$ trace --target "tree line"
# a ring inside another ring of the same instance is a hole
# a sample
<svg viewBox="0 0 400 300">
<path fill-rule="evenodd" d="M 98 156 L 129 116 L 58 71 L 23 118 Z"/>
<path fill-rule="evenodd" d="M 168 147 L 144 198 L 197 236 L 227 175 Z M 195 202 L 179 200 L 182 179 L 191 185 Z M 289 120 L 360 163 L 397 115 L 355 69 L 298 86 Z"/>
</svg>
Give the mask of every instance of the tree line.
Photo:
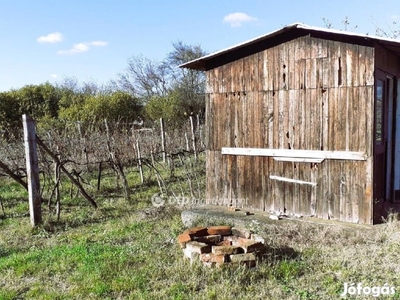
<svg viewBox="0 0 400 300">
<path fill-rule="evenodd" d="M 137 121 L 151 123 L 162 117 L 169 126 L 178 127 L 184 123 L 190 115 L 204 115 L 205 107 L 204 95 L 205 83 L 205 75 L 201 72 L 179 68 L 179 65 L 207 54 L 200 46 L 187 45 L 179 41 L 173 44 L 173 50 L 167 54 L 165 59 L 161 61 L 155 61 L 140 55 L 129 58 L 127 68 L 115 79 L 104 85 L 99 85 L 93 82 L 80 82 L 74 77 L 65 78 L 60 82 L 53 84 L 48 82 L 37 85 L 27 85 L 21 88 L 0 93 L 0 132 L 4 136 L 17 135 L 21 128 L 21 114 L 28 114 L 37 121 L 38 126 L 48 126 L 48 124 L 57 124 L 53 121 L 68 121 L 93 122 L 107 120 L 111 122 L 130 122 Z"/>
</svg>

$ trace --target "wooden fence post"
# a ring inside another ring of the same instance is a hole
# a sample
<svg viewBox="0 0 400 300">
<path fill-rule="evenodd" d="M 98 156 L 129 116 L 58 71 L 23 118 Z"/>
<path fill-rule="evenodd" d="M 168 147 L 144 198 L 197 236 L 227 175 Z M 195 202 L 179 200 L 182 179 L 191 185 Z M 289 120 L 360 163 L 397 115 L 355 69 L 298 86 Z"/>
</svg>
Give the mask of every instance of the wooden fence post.
<svg viewBox="0 0 400 300">
<path fill-rule="evenodd" d="M 191 133 L 192 137 L 192 145 L 194 153 L 194 157 L 196 161 L 197 160 L 197 156 L 196 141 L 195 131 L 194 124 L 193 116 L 190 116 Z"/>
<path fill-rule="evenodd" d="M 142 159 L 141 155 L 139 139 L 137 139 L 136 142 L 137 153 L 138 159 L 138 165 L 141 181 L 142 186 L 144 183 L 143 171 L 142 166 Z"/>
<path fill-rule="evenodd" d="M 86 147 L 86 138 L 83 136 L 82 131 L 81 125 L 81 121 L 77 121 L 77 125 L 80 141 L 81 142 L 83 142 L 83 146 L 84 148 L 82 150 L 83 154 L 85 157 L 86 168 L 87 172 L 90 172 L 89 162 L 88 153 Z"/>
<path fill-rule="evenodd" d="M 166 152 L 165 147 L 166 149 L 165 142 L 165 135 L 164 126 L 164 122 L 163 118 L 160 118 L 160 122 L 161 138 L 161 143 L 162 151 L 163 163 L 167 162 L 166 161 Z"/>
<path fill-rule="evenodd" d="M 185 135 L 186 149 L 189 153 L 190 150 L 189 141 L 188 136 L 186 130 L 185 131 Z"/>
<path fill-rule="evenodd" d="M 60 166 L 59 162 L 55 161 L 54 162 L 54 173 L 55 189 L 56 207 L 57 222 L 58 220 L 59 222 L 60 218 L 61 207 L 60 198 L 60 192 L 59 188 L 60 184 Z"/>
<path fill-rule="evenodd" d="M 100 191 L 101 180 L 102 168 L 102 162 L 99 162 L 98 169 L 97 185 L 97 191 Z"/>
<path fill-rule="evenodd" d="M 2 197 L 0 195 L 0 206 L 2 210 L 4 218 L 5 216 L 6 218 L 6 215 L 3 203 Z"/>
<path fill-rule="evenodd" d="M 33 120 L 28 115 L 24 114 L 22 117 L 23 121 L 24 137 L 25 149 L 26 163 L 28 184 L 29 202 L 30 215 L 31 225 L 34 227 L 42 222 L 41 209 L 41 199 L 40 190 L 39 173 L 37 151 L 36 138 L 35 125 Z"/>
</svg>

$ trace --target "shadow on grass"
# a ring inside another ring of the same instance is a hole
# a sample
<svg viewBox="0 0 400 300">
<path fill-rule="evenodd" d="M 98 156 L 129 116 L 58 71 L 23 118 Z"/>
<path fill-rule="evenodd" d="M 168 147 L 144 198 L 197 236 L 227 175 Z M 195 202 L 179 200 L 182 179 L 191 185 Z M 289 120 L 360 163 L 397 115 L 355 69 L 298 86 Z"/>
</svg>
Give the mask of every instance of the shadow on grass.
<svg viewBox="0 0 400 300">
<path fill-rule="evenodd" d="M 260 258 L 259 263 L 263 264 L 263 263 L 267 264 L 269 271 L 269 278 L 277 280 L 283 284 L 287 283 L 294 279 L 304 275 L 306 271 L 306 266 L 300 258 L 300 253 L 294 250 L 293 248 L 285 246 L 274 248 L 268 247 L 264 253 Z"/>
<path fill-rule="evenodd" d="M 265 250 L 263 250 L 263 252 L 258 255 L 261 261 L 266 260 L 291 260 L 295 259 L 299 257 L 299 252 L 298 252 L 292 248 L 287 246 L 279 247 L 272 247 L 266 246 Z"/>
<path fill-rule="evenodd" d="M 18 250 L 10 248 L 5 248 L 0 246 L 0 258 L 4 258 L 9 256 L 13 254 L 14 253 L 18 252 Z"/>
</svg>

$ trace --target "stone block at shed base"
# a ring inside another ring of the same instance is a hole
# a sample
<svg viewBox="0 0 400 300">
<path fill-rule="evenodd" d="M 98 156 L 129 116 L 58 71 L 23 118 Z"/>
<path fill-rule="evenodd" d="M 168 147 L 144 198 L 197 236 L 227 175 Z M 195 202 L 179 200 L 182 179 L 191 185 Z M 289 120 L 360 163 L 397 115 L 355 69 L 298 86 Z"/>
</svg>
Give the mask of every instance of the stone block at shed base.
<svg viewBox="0 0 400 300">
<path fill-rule="evenodd" d="M 268 212 L 255 210 L 249 215 L 245 215 L 242 211 L 228 211 L 226 206 L 221 205 L 201 204 L 181 212 L 182 223 L 188 228 L 196 226 L 205 223 L 210 225 L 219 224 L 229 225 L 234 227 L 245 228 L 249 228 L 257 224 L 262 224 L 264 227 L 269 226 L 273 227 L 276 226 L 277 222 L 282 223 L 289 222 L 289 219 L 275 220 L 270 220 Z"/>
</svg>

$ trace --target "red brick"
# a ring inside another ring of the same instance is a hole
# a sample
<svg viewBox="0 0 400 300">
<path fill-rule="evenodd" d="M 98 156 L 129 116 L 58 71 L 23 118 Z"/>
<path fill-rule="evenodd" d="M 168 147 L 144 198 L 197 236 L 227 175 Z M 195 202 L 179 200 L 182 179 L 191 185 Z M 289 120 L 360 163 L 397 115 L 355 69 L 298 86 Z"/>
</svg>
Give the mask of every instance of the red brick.
<svg viewBox="0 0 400 300">
<path fill-rule="evenodd" d="M 209 235 L 220 235 L 224 236 L 231 235 L 231 226 L 211 226 L 210 228 L 209 226 L 207 231 Z"/>
<path fill-rule="evenodd" d="M 192 249 L 186 248 L 184 250 L 183 248 L 184 257 L 185 259 L 189 259 L 191 264 L 196 260 L 198 260 L 200 254 L 192 251 L 190 250 Z"/>
<path fill-rule="evenodd" d="M 213 254 L 220 255 L 225 255 L 241 253 L 244 251 L 239 247 L 233 246 L 212 246 L 211 251 Z"/>
<path fill-rule="evenodd" d="M 205 253 L 200 255 L 200 260 L 204 262 L 208 262 L 220 264 L 225 263 L 227 260 L 225 255 L 216 255 L 212 253 Z"/>
<path fill-rule="evenodd" d="M 262 249 L 265 247 L 263 243 L 255 241 L 248 239 L 238 238 L 238 240 L 232 244 L 243 249 L 245 253 L 247 253 L 254 252 Z"/>
<path fill-rule="evenodd" d="M 196 241 L 212 245 L 216 244 L 220 242 L 222 238 L 221 235 L 209 235 L 201 237 L 196 237 L 195 239 Z"/>
<path fill-rule="evenodd" d="M 191 241 L 187 243 L 186 244 L 186 249 L 188 249 L 193 252 L 196 253 L 202 254 L 203 253 L 207 253 L 211 252 L 211 246 L 204 243 L 202 243 L 195 241 Z"/>
<path fill-rule="evenodd" d="M 191 241 L 191 237 L 187 233 L 184 233 L 180 234 L 177 238 L 179 245 L 180 243 L 181 248 L 185 248 L 186 243 L 190 241 Z"/>
<path fill-rule="evenodd" d="M 237 241 L 238 237 L 233 235 L 228 235 L 230 236 L 224 236 L 223 239 L 225 241 L 230 241 L 232 243 L 236 241 Z"/>
<path fill-rule="evenodd" d="M 250 239 L 252 232 L 249 230 L 242 228 L 232 227 L 232 234 L 236 236 L 248 239 Z"/>
<path fill-rule="evenodd" d="M 195 228 L 191 228 L 185 231 L 184 233 L 187 233 L 191 238 L 195 237 L 199 237 L 208 235 L 208 231 L 206 227 L 193 227 Z"/>
<path fill-rule="evenodd" d="M 232 241 L 227 240 L 223 240 L 223 241 L 216 243 L 216 246 L 230 246 L 232 245 Z"/>
<path fill-rule="evenodd" d="M 239 237 L 235 240 L 235 244 L 239 245 L 243 245 L 248 243 L 250 242 L 254 242 L 253 240 L 246 238 Z"/>
<path fill-rule="evenodd" d="M 256 264 L 256 258 L 254 254 L 252 253 L 246 253 L 244 254 L 237 254 L 231 255 L 229 256 L 231 263 L 235 264 L 235 263 L 239 264 L 243 264 L 249 267 L 254 267 Z"/>
</svg>

